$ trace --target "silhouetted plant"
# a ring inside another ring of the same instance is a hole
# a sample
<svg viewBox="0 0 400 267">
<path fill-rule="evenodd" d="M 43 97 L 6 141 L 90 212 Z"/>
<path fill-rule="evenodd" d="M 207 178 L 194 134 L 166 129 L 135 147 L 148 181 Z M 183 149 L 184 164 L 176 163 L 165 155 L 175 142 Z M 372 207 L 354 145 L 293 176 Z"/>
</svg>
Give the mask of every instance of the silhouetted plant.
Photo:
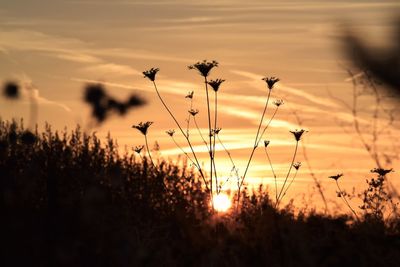
<svg viewBox="0 0 400 267">
<path fill-rule="evenodd" d="M 297 129 L 293 131 L 290 131 L 290 133 L 292 133 L 296 141 L 296 144 L 292 159 L 288 172 L 286 176 L 283 184 L 280 190 L 277 198 L 276 207 L 278 207 L 281 201 L 285 194 L 284 193 L 288 190 L 289 186 L 290 188 L 291 182 L 285 190 L 285 186 L 289 177 L 292 167 L 295 167 L 296 169 L 296 173 L 297 175 L 298 167 L 296 165 L 296 168 L 294 162 L 297 154 L 299 142 L 300 141 L 302 136 L 306 131 L 303 129 L 297 130 Z"/>
<path fill-rule="evenodd" d="M 149 158 L 152 163 L 152 164 L 155 169 L 157 168 L 152 158 L 150 149 L 149 148 L 148 141 L 147 137 L 148 129 L 153 123 L 154 122 L 148 121 L 146 122 L 141 122 L 137 125 L 133 125 L 132 128 L 134 128 L 140 131 L 144 136 L 146 148 Z"/>
<path fill-rule="evenodd" d="M 346 132 L 352 133 L 356 135 L 359 142 L 378 168 L 386 169 L 393 167 L 394 163 L 398 158 L 400 148 L 397 142 L 397 136 L 394 131 L 396 128 L 396 114 L 398 110 L 397 104 L 391 101 L 392 97 L 384 94 L 382 87 L 370 73 L 368 70 L 363 70 L 359 73 L 355 73 L 351 69 L 346 69 L 349 75 L 349 79 L 352 84 L 352 96 L 349 103 L 340 98 L 331 94 L 332 98 L 342 105 L 344 109 L 348 111 L 352 117 L 352 122 L 348 125 L 342 123 L 340 126 L 344 128 Z M 388 178 L 387 182 L 390 192 L 399 198 L 399 193 L 395 187 Z M 365 110 L 362 100 L 365 96 L 368 97 L 369 109 Z M 366 120 L 371 123 L 366 124 L 362 122 Z M 389 139 L 389 145 L 385 145 Z"/>
<path fill-rule="evenodd" d="M 392 196 L 389 194 L 385 184 L 386 180 L 386 175 L 394 170 L 390 169 L 374 168 L 370 172 L 377 174 L 377 178 L 367 179 L 368 188 L 364 190 L 360 196 L 363 202 L 363 203 L 360 207 L 364 212 L 365 219 L 369 220 L 371 219 L 376 221 L 385 222 L 385 213 L 389 218 L 391 214 L 388 215 L 389 212 L 396 213 L 397 209 L 397 203 L 394 203 Z"/>
<path fill-rule="evenodd" d="M 270 77 L 265 77 L 261 80 L 265 81 L 268 89 L 268 94 L 264 109 L 262 113 L 262 114 L 255 138 L 254 144 L 247 164 L 243 175 L 238 185 L 238 194 L 237 201 L 239 204 L 241 193 L 240 195 L 241 188 L 243 184 L 247 174 L 251 162 L 255 151 L 257 148 L 259 143 L 262 139 L 263 134 L 268 127 L 273 117 L 271 117 L 271 119 L 265 128 L 265 129 L 260 135 L 260 132 L 263 122 L 265 114 L 267 110 L 268 105 L 272 89 L 273 89 L 275 84 L 279 81 L 279 79 L 274 77 L 268 78 Z M 276 112 L 275 112 L 273 116 L 275 116 Z"/>
<path fill-rule="evenodd" d="M 199 172 L 206 187 L 206 190 L 211 194 L 208 183 L 207 183 L 205 174 L 204 173 L 199 162 L 196 154 L 194 150 L 188 134 L 184 132 L 184 131 L 180 124 L 177 120 L 176 118 L 167 105 L 159 92 L 156 82 L 156 75 L 159 70 L 158 68 L 150 68 L 152 69 L 143 72 L 144 76 L 144 78 L 147 78 L 152 82 L 158 97 L 169 114 L 174 121 L 177 126 L 182 134 L 185 138 L 191 150 L 194 159 L 195 165 Z M 190 99 L 194 97 L 191 93 Z"/>
<path fill-rule="evenodd" d="M 306 163 L 309 174 L 313 181 L 317 189 L 322 201 L 324 205 L 324 211 L 327 215 L 328 211 L 328 204 L 324 193 L 324 189 L 321 182 L 318 178 L 312 167 L 308 156 L 307 149 L 303 141 L 302 148 L 302 155 L 305 163 Z M 304 124 L 304 120 L 298 115 L 299 111 L 295 110 L 289 108 L 291 112 L 294 116 L 299 127 L 302 127 Z"/>
<path fill-rule="evenodd" d="M 0 121 L 0 188 L 2 215 L 2 240 L 7 246 L 1 262 L 7 266 L 110 266 L 134 266 L 138 265 L 155 266 L 254 266 L 259 264 L 269 266 L 356 266 L 367 262 L 375 266 L 396 266 L 399 261 L 399 217 L 394 216 L 392 226 L 374 224 L 369 220 L 361 221 L 356 224 L 348 224 L 346 216 L 322 215 L 310 210 L 296 211 L 290 203 L 284 209 L 276 210 L 267 192 L 261 185 L 257 192 L 242 189 L 241 208 L 238 213 L 211 215 L 209 208 L 209 193 L 205 189 L 196 171 L 161 160 L 156 173 L 146 156 L 142 161 L 136 161 L 136 154 L 119 154 L 116 142 L 110 137 L 102 143 L 94 134 L 88 136 L 78 128 L 70 132 L 54 132 L 48 124 L 43 132 L 32 132 L 36 140 L 32 145 L 23 141 L 25 130 L 20 124 Z M 143 153 L 143 146 L 138 146 L 135 153 Z M 166 191 L 159 177 L 165 178 Z"/>
<path fill-rule="evenodd" d="M 132 149 L 137 153 L 140 154 L 144 147 L 145 146 L 141 145 L 140 146 L 136 146 Z"/>
<path fill-rule="evenodd" d="M 211 122 L 210 100 L 209 96 L 209 92 L 208 88 L 209 82 L 207 78 L 209 76 L 210 72 L 213 68 L 218 67 L 218 62 L 214 61 L 216 60 L 211 61 L 203 60 L 202 62 L 198 62 L 192 65 L 188 66 L 189 69 L 193 69 L 198 71 L 200 75 L 204 77 L 205 90 L 206 94 L 206 99 L 208 120 L 209 144 L 208 142 L 209 150 L 208 148 L 210 163 L 210 180 L 209 184 L 211 193 L 211 199 L 213 195 L 213 176 L 215 176 L 216 183 L 216 187 L 215 189 L 218 194 L 218 186 L 217 171 L 215 167 L 215 161 L 214 157 L 215 153 L 214 149 L 215 147 L 215 137 L 214 140 L 214 147 L 213 145 L 212 130 L 213 128 Z M 211 85 L 215 92 L 215 96 L 217 96 L 217 92 L 219 87 L 223 80 L 219 79 L 214 81 L 211 81 Z M 215 123 L 214 128 L 216 128 L 216 124 L 217 120 L 216 113 L 215 114 Z M 215 110 L 217 106 L 217 98 L 215 97 Z"/>
<path fill-rule="evenodd" d="M 185 132 L 171 110 L 161 96 L 156 83 L 156 76 L 159 71 L 159 68 L 152 68 L 143 72 L 145 78 L 149 79 L 152 83 L 159 98 L 163 105 L 178 127 L 181 133 L 186 140 L 191 150 L 190 156 L 178 143 L 175 139 L 175 130 L 166 131 L 174 143 L 199 171 L 205 185 L 210 194 L 211 200 L 214 193 L 219 194 L 223 186 L 234 176 L 236 176 L 238 189 L 236 202 L 239 206 L 241 194 L 241 189 L 249 169 L 254 153 L 267 129 L 276 115 L 279 108 L 285 103 L 280 99 L 276 99 L 273 103 L 275 108 L 267 124 L 263 127 L 264 118 L 267 110 L 272 90 L 279 79 L 275 77 L 266 77 L 261 79 L 266 83 L 268 91 L 268 95 L 258 128 L 254 142 L 254 146 L 242 177 L 239 176 L 238 169 L 235 164 L 228 149 L 223 144 L 218 134 L 221 128 L 218 127 L 218 94 L 221 84 L 226 81 L 222 79 L 217 79 L 209 80 L 208 78 L 213 68 L 218 66 L 218 62 L 204 60 L 189 66 L 189 69 L 197 70 L 204 80 L 206 100 L 208 124 L 208 141 L 204 138 L 196 119 L 199 110 L 193 108 L 193 101 L 194 91 L 188 92 L 185 97 L 190 100 L 186 130 Z M 208 182 L 201 167 L 189 137 L 191 119 L 192 119 L 200 137 L 206 147 L 209 156 L 210 166 L 210 170 Z M 229 175 L 225 180 L 219 182 L 217 169 L 215 161 L 217 140 L 227 154 L 232 164 L 232 168 Z M 296 155 L 298 143 L 301 136 L 305 131 L 300 129 L 300 131 L 292 132 L 295 136 L 296 140 L 296 147 L 290 167 L 283 186 L 280 192 L 276 192 L 276 206 L 289 188 L 285 187 L 291 171 Z M 214 92 L 214 115 L 211 114 L 211 100 L 208 85 Z M 276 176 L 273 171 L 275 182 L 276 185 Z M 272 169 L 272 163 L 269 161 Z"/>
<path fill-rule="evenodd" d="M 297 163 L 293 163 L 292 165 L 295 170 L 295 172 L 290 182 L 286 188 L 283 192 L 281 199 L 283 199 L 283 198 L 286 194 L 288 190 L 294 181 L 297 175 L 298 171 L 301 166 L 301 162 L 295 162 Z"/>
<path fill-rule="evenodd" d="M 343 173 L 341 173 L 339 174 L 330 176 L 328 177 L 334 180 L 335 180 L 336 185 L 338 189 L 337 194 L 337 196 L 341 198 L 354 215 L 357 220 L 359 221 L 359 218 L 357 214 L 353 208 L 351 206 L 348 201 L 346 197 L 346 193 L 341 189 L 338 182 L 339 178 L 343 176 Z"/>
<path fill-rule="evenodd" d="M 278 203 L 278 192 L 277 181 L 277 177 L 273 167 L 272 162 L 268 153 L 267 148 L 269 146 L 270 142 L 269 140 L 264 140 L 264 149 L 266 156 L 268 160 L 268 162 L 271 168 L 272 173 L 274 178 L 275 190 L 275 203 Z"/>
<path fill-rule="evenodd" d="M 218 106 L 218 92 L 219 88 L 221 85 L 225 80 L 221 79 L 214 79 L 216 80 L 211 80 L 207 82 L 211 86 L 214 91 L 214 125 L 210 133 L 211 134 L 213 138 L 212 149 L 211 148 L 212 154 L 212 161 L 214 170 L 215 178 L 216 193 L 219 194 L 219 188 L 220 186 L 218 182 L 217 171 L 215 163 L 215 152 L 216 136 L 217 126 Z"/>
<path fill-rule="evenodd" d="M 216 61 L 215 60 L 211 61 L 203 60 L 204 61 L 200 61 L 192 65 L 189 65 L 188 68 L 192 70 L 197 70 L 202 77 L 207 78 L 210 72 L 214 67 L 218 67 L 219 63 Z"/>
<path fill-rule="evenodd" d="M 193 101 L 194 91 L 190 91 L 185 97 L 185 98 L 190 100 L 189 109 L 189 110 L 193 110 Z M 189 138 L 189 130 L 190 124 L 191 114 L 189 114 L 187 120 L 186 136 Z"/>
</svg>

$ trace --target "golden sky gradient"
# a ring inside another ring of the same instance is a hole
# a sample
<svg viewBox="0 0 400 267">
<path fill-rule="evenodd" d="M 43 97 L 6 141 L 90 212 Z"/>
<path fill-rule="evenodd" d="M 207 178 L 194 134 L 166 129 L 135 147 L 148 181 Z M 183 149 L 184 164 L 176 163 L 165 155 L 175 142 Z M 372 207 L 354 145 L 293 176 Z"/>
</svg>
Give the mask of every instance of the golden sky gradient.
<svg viewBox="0 0 400 267">
<path fill-rule="evenodd" d="M 194 71 L 188 70 L 187 66 L 203 59 L 217 60 L 221 65 L 212 71 L 210 78 L 222 78 L 226 80 L 219 92 L 219 125 L 222 129 L 220 136 L 231 153 L 242 174 L 254 142 L 257 127 L 268 91 L 261 77 L 275 76 L 281 79 L 272 93 L 272 99 L 281 99 L 285 101 L 263 139 L 271 140 L 270 155 L 278 175 L 282 177 L 289 166 L 295 143 L 289 130 L 304 128 L 308 130 L 302 144 L 306 149 L 311 167 L 326 189 L 326 196 L 336 202 L 333 184 L 326 176 L 344 172 L 343 187 L 350 191 L 354 185 L 357 192 L 362 190 L 370 169 L 376 167 L 352 129 L 352 115 L 339 99 L 351 105 L 352 85 L 345 68 L 354 69 L 343 53 L 342 33 L 345 28 L 351 28 L 372 45 L 383 45 L 393 30 L 391 23 L 400 10 L 400 3 L 396 1 L 187 1 L 180 0 L 158 1 L 44 0 L 38 1 L 5 0 L 0 3 L 0 81 L 12 80 L 33 84 L 39 104 L 39 125 L 49 122 L 55 129 L 72 128 L 78 123 L 85 126 L 90 116 L 90 110 L 82 101 L 84 83 L 103 82 L 112 96 L 122 99 L 133 93 L 139 93 L 149 104 L 131 112 L 123 118 L 116 116 L 93 130 L 103 137 L 110 131 L 122 147 L 144 144 L 142 136 L 130 126 L 141 121 L 154 121 L 149 133 L 149 140 L 160 144 L 162 157 L 176 160 L 179 151 L 164 131 L 176 127 L 161 105 L 150 82 L 143 78 L 142 71 L 154 67 L 161 68 L 156 81 L 166 101 L 183 124 L 186 118 L 189 102 L 184 98 L 188 91 L 195 90 L 193 107 L 200 110 L 198 121 L 206 137 L 207 127 L 204 90 L 201 77 Z M 257 150 L 250 171 L 248 181 L 270 183 L 273 178 L 262 147 Z M 0 116 L 6 119 L 28 117 L 28 99 L 26 95 L 19 103 L 0 98 Z M 314 184 L 310 177 L 308 165 L 304 163 L 289 196 L 296 197 L 312 192 Z M 360 96 L 360 124 L 368 141 L 371 126 L 371 113 L 374 107 L 369 96 Z M 221 176 L 227 175 L 231 166 L 225 153 L 217 151 L 217 167 Z M 395 154 L 393 147 L 400 148 L 398 140 L 385 136 L 379 143 L 380 151 Z M 399 123 L 397 119 L 392 127 L 384 127 L 384 120 L 378 126 L 386 131 L 390 130 L 393 137 L 398 136 Z M 192 135 L 199 150 L 206 151 L 193 127 Z M 398 158 L 386 166 L 400 171 Z M 383 105 L 388 108 L 394 105 L 392 99 L 385 98 Z M 395 172 L 390 179 L 396 187 L 400 186 Z M 304 161 L 301 147 L 297 160 Z M 273 113 L 272 105 L 267 114 L 267 119 Z M 178 138 L 182 146 L 187 150 L 183 139 Z M 295 114 L 299 117 L 302 123 L 301 128 Z M 206 152 L 201 158 L 206 161 Z"/>
</svg>

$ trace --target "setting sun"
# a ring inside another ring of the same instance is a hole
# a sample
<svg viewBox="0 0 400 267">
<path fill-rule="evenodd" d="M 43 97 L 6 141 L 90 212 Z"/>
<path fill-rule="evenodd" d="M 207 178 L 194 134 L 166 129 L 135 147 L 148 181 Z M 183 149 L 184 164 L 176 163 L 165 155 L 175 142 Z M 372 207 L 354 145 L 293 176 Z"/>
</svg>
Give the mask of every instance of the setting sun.
<svg viewBox="0 0 400 267">
<path fill-rule="evenodd" d="M 214 209 L 219 212 L 224 212 L 228 211 L 231 206 L 232 205 L 231 200 L 228 195 L 224 193 L 220 193 L 220 194 L 214 196 L 213 201 L 214 205 Z"/>
</svg>

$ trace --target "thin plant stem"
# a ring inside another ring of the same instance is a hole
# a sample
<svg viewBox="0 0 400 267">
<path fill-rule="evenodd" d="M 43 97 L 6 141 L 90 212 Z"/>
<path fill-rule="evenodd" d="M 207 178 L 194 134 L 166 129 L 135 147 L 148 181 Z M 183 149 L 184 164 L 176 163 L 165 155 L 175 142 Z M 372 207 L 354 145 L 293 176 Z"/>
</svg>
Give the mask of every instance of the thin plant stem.
<svg viewBox="0 0 400 267">
<path fill-rule="evenodd" d="M 262 137 L 272 121 L 277 113 L 279 107 L 277 106 L 267 125 L 264 128 L 262 132 L 259 137 L 258 141 L 257 142 L 257 147 L 259 143 L 262 139 Z"/>
<path fill-rule="evenodd" d="M 160 172 L 157 168 L 155 164 L 151 155 L 151 154 L 148 144 L 147 136 L 145 133 L 144 137 L 145 135 L 145 141 L 146 147 L 148 154 L 148 155 L 153 166 L 156 172 L 159 174 Z M 164 190 L 167 190 L 167 187 L 164 182 L 164 179 L 162 179 L 162 182 Z"/>
<path fill-rule="evenodd" d="M 210 166 L 210 184 L 211 196 L 213 193 L 213 185 L 212 187 L 213 181 L 213 157 L 212 146 L 211 121 L 210 103 L 208 89 L 208 83 L 206 75 L 204 78 L 206 95 L 207 105 L 208 122 L 209 132 L 209 144 L 210 150 L 209 148 Z"/>
<path fill-rule="evenodd" d="M 189 132 L 190 122 L 191 114 L 188 115 L 187 123 L 187 127 L 186 134 L 187 138 L 189 138 Z M 194 99 L 190 98 L 190 109 L 188 110 L 192 110 L 193 106 L 193 100 Z"/>
<path fill-rule="evenodd" d="M 328 213 L 328 206 L 327 201 L 325 197 L 321 183 L 317 178 L 315 173 L 314 172 L 314 171 L 310 164 L 310 159 L 309 161 L 307 150 L 305 146 L 304 145 L 304 141 L 302 145 L 303 158 L 307 164 L 307 166 L 310 172 L 310 175 L 314 181 L 322 200 L 324 204 L 324 209 L 325 213 Z"/>
<path fill-rule="evenodd" d="M 236 166 L 231 156 L 231 154 L 225 146 L 221 140 L 218 134 L 217 137 L 217 138 L 219 142 L 227 154 L 234 168 L 236 169 Z"/>
<path fill-rule="evenodd" d="M 319 194 L 324 204 L 324 209 L 325 213 L 328 213 L 328 206 L 323 190 L 321 183 L 318 179 L 312 167 L 311 168 L 310 160 L 309 160 L 306 146 L 303 141 L 302 148 L 302 150 L 303 158 L 306 163 L 309 170 L 309 173 L 313 180 L 315 184 Z M 297 122 L 299 126 L 303 126 L 303 122 L 295 110 L 291 109 L 291 111 L 295 117 Z"/>
<path fill-rule="evenodd" d="M 138 153 L 140 158 L 143 163 L 144 159 L 140 153 Z"/>
<path fill-rule="evenodd" d="M 222 189 L 225 185 L 230 179 L 232 177 L 232 173 L 233 169 L 232 169 L 229 177 L 222 183 L 221 184 L 219 187 L 220 191 L 222 190 Z"/>
<path fill-rule="evenodd" d="M 182 152 L 196 167 L 197 168 L 199 168 L 193 160 L 188 154 L 188 153 L 184 151 L 182 147 L 178 144 L 173 136 L 171 136 L 172 139 L 174 143 Z"/>
<path fill-rule="evenodd" d="M 218 180 L 216 171 L 216 167 L 215 160 L 212 161 L 214 170 L 214 175 L 216 183 L 216 193 L 219 194 L 218 187 Z"/>
<path fill-rule="evenodd" d="M 270 98 L 271 90 L 269 90 L 267 99 L 260 121 L 255 139 L 254 145 L 251 153 L 245 170 L 243 176 L 238 184 L 238 194 L 237 205 L 239 205 L 240 197 L 240 191 L 247 173 L 252 159 L 255 151 L 257 147 L 257 144 L 258 138 L 262 124 L 264 118 L 268 105 L 269 100 Z"/>
<path fill-rule="evenodd" d="M 153 167 L 157 170 L 156 166 L 152 158 L 149 148 L 148 143 L 147 136 L 146 134 L 144 135 L 145 139 L 146 149 L 147 149 L 148 155 L 152 163 Z"/>
<path fill-rule="evenodd" d="M 275 207 L 277 208 L 280 202 L 283 197 L 281 199 L 281 195 L 284 189 L 286 184 L 292 168 L 294 163 L 298 148 L 299 141 L 296 141 L 296 144 L 295 149 L 291 163 L 287 174 L 282 187 L 278 195 L 278 200 Z"/>
<path fill-rule="evenodd" d="M 378 140 L 378 134 L 376 130 L 376 125 L 378 118 L 378 113 L 377 106 L 379 106 L 381 102 L 381 99 L 378 92 L 376 87 L 371 79 L 370 75 L 364 72 L 367 80 L 375 95 L 375 111 L 373 115 L 373 126 L 372 139 L 369 143 L 364 136 L 359 122 L 358 107 L 358 98 L 359 96 L 357 92 L 357 83 L 355 77 L 356 76 L 351 70 L 347 69 L 348 74 L 352 79 L 353 94 L 352 105 L 350 108 L 350 110 L 353 116 L 353 123 L 354 129 L 359 137 L 360 141 L 370 156 L 375 162 L 378 168 L 382 168 L 382 164 L 378 154 L 376 144 Z M 399 194 L 397 190 L 389 180 L 388 182 L 390 185 L 393 194 L 398 198 Z"/>
<path fill-rule="evenodd" d="M 159 98 L 163 105 L 166 109 L 172 118 L 183 135 L 187 141 L 188 144 L 190 148 L 196 162 L 196 165 L 205 184 L 207 192 L 208 191 L 210 191 L 210 194 L 212 198 L 212 190 L 211 192 L 209 188 L 204 174 L 202 170 L 195 152 L 189 138 L 185 133 L 177 120 L 164 101 L 161 96 L 159 92 L 156 84 L 154 80 L 153 83 L 153 84 L 157 94 Z"/>
<path fill-rule="evenodd" d="M 286 188 L 282 195 L 282 199 L 283 199 L 291 185 L 295 179 L 296 176 L 298 172 L 297 168 L 295 172 L 295 173 L 290 182 Z"/>
<path fill-rule="evenodd" d="M 218 94 L 216 90 L 215 92 L 214 90 L 215 94 L 214 101 L 215 99 L 214 106 L 214 125 L 213 142 L 213 147 L 212 151 L 213 155 L 212 159 L 213 159 L 214 172 L 216 188 L 217 190 L 217 195 L 218 193 L 218 181 L 217 172 L 215 164 L 215 149 L 216 133 L 215 133 L 217 126 L 217 111 L 218 97 L 217 99 Z"/>
<path fill-rule="evenodd" d="M 230 175 L 220 187 L 221 188 L 227 183 L 232 175 L 233 170 L 234 171 L 237 179 L 239 179 L 239 174 L 235 164 L 231 156 L 231 154 L 227 148 L 225 146 L 221 140 L 218 134 L 217 137 L 217 138 L 219 142 L 223 148 L 224 150 L 227 154 L 230 160 L 233 167 L 232 168 Z"/>
<path fill-rule="evenodd" d="M 273 168 L 272 162 L 267 151 L 267 149 L 265 146 L 265 152 L 270 166 L 274 177 L 275 188 L 275 192 L 276 202 L 276 204 L 278 200 L 278 196 L 277 181 L 277 177 L 275 172 Z"/>
<path fill-rule="evenodd" d="M 337 187 L 339 191 L 341 197 L 345 203 L 355 216 L 358 221 L 359 221 L 359 217 L 358 216 L 352 207 L 351 207 L 343 193 L 343 191 L 341 189 L 337 180 L 335 180 Z"/>
<path fill-rule="evenodd" d="M 206 141 L 203 136 L 197 123 L 195 116 L 193 116 L 194 118 L 195 125 L 200 136 L 203 141 L 203 142 L 205 145 L 208 152 L 210 153 L 210 151 Z M 214 170 L 216 170 L 215 163 L 215 161 L 213 161 Z M 217 190 L 217 194 L 218 192 L 218 185 L 216 182 Z M 215 177 L 217 177 L 216 171 L 215 173 Z"/>
<path fill-rule="evenodd" d="M 203 134 L 201 132 L 196 120 L 195 115 L 194 118 L 194 122 L 197 130 L 203 142 L 206 146 L 207 150 L 207 152 L 209 152 L 209 148 L 207 143 L 203 136 Z"/>
</svg>

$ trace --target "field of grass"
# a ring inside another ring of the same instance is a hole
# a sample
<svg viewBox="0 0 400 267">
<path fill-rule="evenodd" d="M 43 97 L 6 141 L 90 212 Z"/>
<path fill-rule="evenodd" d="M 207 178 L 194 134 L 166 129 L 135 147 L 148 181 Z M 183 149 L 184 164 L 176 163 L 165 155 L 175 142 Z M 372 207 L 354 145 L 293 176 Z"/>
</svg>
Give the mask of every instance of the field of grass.
<svg viewBox="0 0 400 267">
<path fill-rule="evenodd" d="M 400 218 L 396 215 L 389 220 L 370 212 L 371 208 L 365 209 L 364 215 L 357 220 L 346 215 L 335 215 L 319 214 L 310 210 L 297 212 L 291 205 L 276 210 L 266 191 L 261 188 L 257 193 L 242 190 L 239 204 L 228 213 L 216 213 L 212 211 L 208 194 L 202 185 L 202 180 L 195 171 L 162 161 L 155 167 L 146 157 L 140 158 L 128 152 L 123 156 L 119 155 L 114 141 L 110 138 L 103 145 L 95 135 L 88 136 L 78 128 L 71 132 L 53 132 L 49 125 L 46 131 L 33 133 L 24 129 L 20 124 L 1 121 L 0 126 L 0 163 L 2 266 L 397 266 L 400 261 Z"/>
</svg>

